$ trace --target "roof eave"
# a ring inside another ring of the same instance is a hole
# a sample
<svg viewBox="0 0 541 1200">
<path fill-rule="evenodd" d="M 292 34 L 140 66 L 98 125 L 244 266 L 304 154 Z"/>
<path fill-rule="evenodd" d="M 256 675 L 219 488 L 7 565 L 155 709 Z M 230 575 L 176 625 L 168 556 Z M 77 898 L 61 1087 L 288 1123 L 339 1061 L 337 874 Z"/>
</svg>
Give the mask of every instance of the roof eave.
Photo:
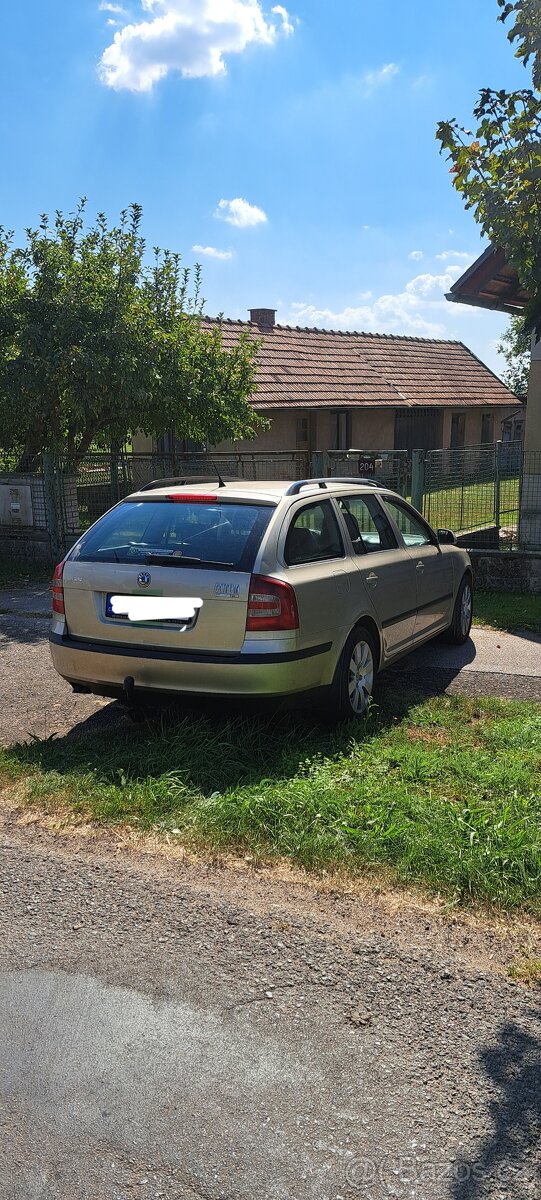
<svg viewBox="0 0 541 1200">
<path fill-rule="evenodd" d="M 456 304 L 463 304 L 478 308 L 481 307 L 490 311 L 498 311 L 506 313 L 510 315 L 517 315 L 524 312 L 524 306 L 519 304 L 515 305 L 499 302 L 495 299 L 493 303 L 485 299 L 481 304 L 478 296 L 471 297 L 455 294 L 451 291 L 445 295 L 446 300 Z"/>
</svg>

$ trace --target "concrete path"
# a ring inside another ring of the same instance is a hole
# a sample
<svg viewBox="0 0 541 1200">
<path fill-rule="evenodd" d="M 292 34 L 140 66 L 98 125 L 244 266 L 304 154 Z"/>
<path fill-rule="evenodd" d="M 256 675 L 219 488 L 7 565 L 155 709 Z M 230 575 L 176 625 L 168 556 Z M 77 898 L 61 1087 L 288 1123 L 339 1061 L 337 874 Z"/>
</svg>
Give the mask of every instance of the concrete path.
<svg viewBox="0 0 541 1200">
<path fill-rule="evenodd" d="M 437 694 L 444 692 L 474 696 L 492 696 L 504 699 L 517 699 L 541 701 L 541 637 L 527 631 L 513 634 L 473 626 L 469 641 L 463 646 L 453 646 L 440 639 L 435 639 L 403 659 L 381 676 L 380 687 L 384 693 L 397 686 L 408 689 L 418 688 L 425 693 Z"/>
<path fill-rule="evenodd" d="M 415 672 L 421 669 L 484 673 L 541 678 L 541 637 L 527 631 L 517 634 L 512 634 L 474 626 L 470 640 L 463 646 L 453 646 L 439 639 L 432 641 L 403 660 L 399 668 L 405 672 Z"/>
</svg>

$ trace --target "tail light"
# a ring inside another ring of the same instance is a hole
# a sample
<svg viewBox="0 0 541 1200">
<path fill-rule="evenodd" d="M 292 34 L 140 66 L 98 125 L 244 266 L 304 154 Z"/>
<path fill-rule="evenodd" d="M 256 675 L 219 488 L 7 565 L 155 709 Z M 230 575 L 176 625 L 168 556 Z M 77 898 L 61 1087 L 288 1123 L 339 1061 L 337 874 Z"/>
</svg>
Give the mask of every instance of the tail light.
<svg viewBox="0 0 541 1200">
<path fill-rule="evenodd" d="M 297 629 L 299 625 L 298 610 L 294 588 L 286 582 L 258 575 L 252 575 L 250 584 L 246 625 L 246 632 L 265 631 L 280 631 Z"/>
<path fill-rule="evenodd" d="M 53 612 L 64 615 L 65 613 L 63 583 L 63 577 L 64 561 L 54 567 L 52 583 L 52 608 Z"/>
</svg>

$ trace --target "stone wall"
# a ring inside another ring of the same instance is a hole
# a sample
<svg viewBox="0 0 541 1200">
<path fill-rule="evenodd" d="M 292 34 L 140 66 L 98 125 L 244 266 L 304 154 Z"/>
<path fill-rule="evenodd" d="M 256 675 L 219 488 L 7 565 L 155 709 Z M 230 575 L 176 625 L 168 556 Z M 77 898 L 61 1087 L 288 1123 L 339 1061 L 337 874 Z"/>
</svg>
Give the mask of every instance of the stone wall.
<svg viewBox="0 0 541 1200">
<path fill-rule="evenodd" d="M 479 549 L 469 549 L 473 567 L 475 585 L 478 589 L 541 595 L 541 553 L 522 553 L 517 551 L 501 552 Z"/>
<path fill-rule="evenodd" d="M 14 531 L 0 526 L 0 556 L 5 559 L 31 563 L 42 563 L 48 567 L 54 564 L 55 556 L 52 549 L 50 536 L 46 530 L 27 529 Z"/>
</svg>

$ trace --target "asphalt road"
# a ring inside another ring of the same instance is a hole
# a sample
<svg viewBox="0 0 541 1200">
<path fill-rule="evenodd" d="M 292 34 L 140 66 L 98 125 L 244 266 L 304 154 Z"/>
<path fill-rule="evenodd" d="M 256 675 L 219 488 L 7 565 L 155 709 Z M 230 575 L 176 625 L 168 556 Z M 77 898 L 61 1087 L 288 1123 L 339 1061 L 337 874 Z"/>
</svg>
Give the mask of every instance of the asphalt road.
<svg viewBox="0 0 541 1200">
<path fill-rule="evenodd" d="M 47 641 L 51 593 L 47 587 L 34 585 L 22 590 L 0 592 L 0 744 L 4 744 L 85 729 L 87 720 L 93 716 L 92 728 L 97 729 L 125 719 L 120 705 L 89 696 L 75 696 L 51 667 Z M 437 639 L 410 655 L 381 676 L 381 695 L 392 696 L 393 689 L 427 694 L 458 693 L 470 695 L 491 695 L 506 698 L 541 700 L 541 639 L 533 634 L 513 635 L 474 627 L 470 641 L 463 647 L 453 647 Z"/>
<path fill-rule="evenodd" d="M 540 1000 L 505 977 L 505 957 L 519 948 L 501 945 L 497 934 L 444 911 L 410 910 L 401 896 L 394 907 L 380 897 L 317 893 L 273 877 L 116 852 L 114 842 L 55 837 L 36 827 L 22 827 L 5 810 L 0 825 L 3 901 L 0 911 L 0 1193 L 4 1200 L 324 1200 L 384 1200 L 526 1200 L 541 1194 Z"/>
</svg>

